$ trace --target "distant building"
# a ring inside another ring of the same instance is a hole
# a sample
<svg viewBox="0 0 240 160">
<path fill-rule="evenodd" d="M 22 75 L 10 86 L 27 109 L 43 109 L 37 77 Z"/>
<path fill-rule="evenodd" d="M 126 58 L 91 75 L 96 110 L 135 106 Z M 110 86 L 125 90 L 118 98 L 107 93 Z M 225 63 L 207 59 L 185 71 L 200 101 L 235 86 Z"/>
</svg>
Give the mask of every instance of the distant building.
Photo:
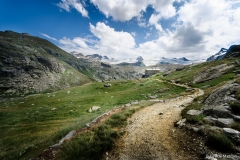
<svg viewBox="0 0 240 160">
<path fill-rule="evenodd" d="M 162 70 L 154 68 L 153 68 L 151 69 L 146 69 L 145 72 L 145 76 L 143 77 L 148 77 L 160 72 Z"/>
</svg>

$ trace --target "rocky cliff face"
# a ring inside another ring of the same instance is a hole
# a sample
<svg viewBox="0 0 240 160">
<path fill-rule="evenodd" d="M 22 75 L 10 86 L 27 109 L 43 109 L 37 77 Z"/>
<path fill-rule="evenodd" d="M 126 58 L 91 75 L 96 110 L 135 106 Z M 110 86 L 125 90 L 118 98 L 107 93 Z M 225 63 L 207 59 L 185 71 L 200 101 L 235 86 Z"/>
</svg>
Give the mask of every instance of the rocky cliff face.
<svg viewBox="0 0 240 160">
<path fill-rule="evenodd" d="M 41 92 L 45 91 L 49 89 L 60 89 L 79 84 L 83 84 L 89 81 L 89 78 L 76 70 L 79 66 L 70 61 L 67 53 L 66 53 L 49 42 L 45 40 L 36 37 L 32 37 L 26 34 L 20 34 L 13 32 L 0 32 L 0 90 L 2 95 L 16 94 L 16 95 L 32 93 Z M 68 64 L 57 57 L 65 57 L 68 62 L 73 63 L 73 67 Z M 75 67 L 76 69 L 72 68 Z"/>
</svg>

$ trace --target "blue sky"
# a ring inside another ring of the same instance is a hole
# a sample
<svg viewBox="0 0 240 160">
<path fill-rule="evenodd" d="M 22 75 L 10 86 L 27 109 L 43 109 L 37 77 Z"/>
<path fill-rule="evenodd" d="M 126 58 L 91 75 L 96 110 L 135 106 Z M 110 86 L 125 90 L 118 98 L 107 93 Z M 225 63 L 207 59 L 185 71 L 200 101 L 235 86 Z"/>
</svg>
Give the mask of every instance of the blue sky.
<svg viewBox="0 0 240 160">
<path fill-rule="evenodd" d="M 83 53 L 84 55 L 93 54 L 97 54 L 106 55 L 111 58 L 123 59 L 128 58 L 136 58 L 141 55 L 144 59 L 165 57 L 172 58 L 186 57 L 194 60 L 207 58 L 217 52 L 223 47 L 228 48 L 231 44 L 240 44 L 240 0 L 175 0 L 20 0 L 0 0 L 0 31 L 11 30 L 22 33 L 26 32 L 32 35 L 47 39 L 68 52 L 75 51 Z"/>
</svg>

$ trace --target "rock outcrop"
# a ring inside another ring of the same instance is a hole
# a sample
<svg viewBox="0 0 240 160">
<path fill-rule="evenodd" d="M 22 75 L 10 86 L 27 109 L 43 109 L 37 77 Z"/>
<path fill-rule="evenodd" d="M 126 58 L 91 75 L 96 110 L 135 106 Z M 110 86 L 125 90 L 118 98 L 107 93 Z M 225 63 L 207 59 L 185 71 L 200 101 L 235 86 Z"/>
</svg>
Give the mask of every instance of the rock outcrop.
<svg viewBox="0 0 240 160">
<path fill-rule="evenodd" d="M 227 53 L 224 57 L 225 58 L 236 57 L 240 57 L 240 45 L 232 45 L 229 49 Z"/>
<path fill-rule="evenodd" d="M 220 105 L 225 105 L 225 104 L 235 100 L 234 95 L 236 92 L 240 90 L 240 86 L 239 84 L 232 81 L 220 87 L 215 90 L 208 96 L 204 102 L 205 106 L 213 106 L 218 107 Z"/>
<path fill-rule="evenodd" d="M 194 77 L 193 82 L 194 83 L 198 83 L 208 81 L 219 77 L 225 73 L 228 72 L 226 71 L 234 67 L 234 65 L 233 65 L 222 64 L 217 66 L 211 67 L 211 68 L 204 71 L 205 72 L 200 72 L 199 74 Z"/>
</svg>

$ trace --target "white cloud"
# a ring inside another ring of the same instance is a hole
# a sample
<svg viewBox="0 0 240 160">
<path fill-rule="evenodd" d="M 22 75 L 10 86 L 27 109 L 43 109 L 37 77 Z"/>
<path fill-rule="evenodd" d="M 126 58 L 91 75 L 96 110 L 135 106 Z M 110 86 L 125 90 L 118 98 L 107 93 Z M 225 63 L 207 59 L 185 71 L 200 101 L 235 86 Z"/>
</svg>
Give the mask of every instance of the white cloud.
<svg viewBox="0 0 240 160">
<path fill-rule="evenodd" d="M 229 0 L 194 0 L 182 6 L 178 12 L 179 16 L 178 21 L 182 23 L 182 25 L 188 24 L 190 23 L 194 29 L 200 32 L 202 36 L 202 44 L 204 48 L 198 51 L 199 47 L 195 49 L 195 53 L 199 52 L 201 55 L 206 57 L 213 54 L 222 47 L 228 47 L 233 44 L 240 44 L 240 39 L 237 33 L 240 33 L 240 20 L 238 15 L 240 15 L 240 8 L 234 8 L 237 2 Z M 188 33 L 184 34 L 188 36 Z M 177 33 L 179 28 L 177 28 Z"/>
<path fill-rule="evenodd" d="M 57 41 L 57 39 L 50 36 L 46 34 L 42 33 L 40 33 L 41 35 L 47 38 L 52 40 Z"/>
<path fill-rule="evenodd" d="M 70 39 L 65 37 L 60 40 L 59 41 L 60 47 L 65 50 L 69 52 L 73 51 L 77 51 L 82 53 L 86 55 L 90 54 L 94 54 L 97 53 L 102 55 L 106 55 L 113 58 L 118 58 L 134 56 L 135 54 L 134 47 L 135 49 L 135 41 L 133 37 L 130 33 L 121 31 L 116 31 L 112 28 L 101 22 L 97 22 L 96 26 L 90 24 L 90 30 L 94 36 L 98 38 L 98 40 L 88 37 L 83 38 L 79 37 L 73 38 L 75 39 Z"/>
<path fill-rule="evenodd" d="M 83 17 L 88 17 L 88 11 L 82 6 L 85 5 L 85 1 L 82 1 L 82 3 L 78 0 L 61 0 L 61 2 L 60 2 L 56 5 L 62 9 L 67 10 L 65 11 L 70 12 L 70 9 L 73 8 L 75 9 L 82 14 Z"/>
<path fill-rule="evenodd" d="M 121 31 L 116 31 L 112 28 L 104 24 L 105 23 L 98 22 L 96 25 L 96 27 L 91 24 L 90 25 L 90 30 L 96 37 L 100 39 L 98 46 L 99 44 L 102 46 L 107 46 L 110 48 L 117 48 L 120 50 L 122 47 L 127 48 L 134 48 L 135 44 L 135 40 L 134 39 L 131 35 L 130 33 Z"/>
<path fill-rule="evenodd" d="M 112 0 L 90 0 L 108 17 L 112 16 L 114 20 L 126 21 L 130 20 L 134 17 L 137 17 L 138 22 L 144 22 L 142 26 L 147 26 L 150 28 L 154 26 L 157 30 L 161 32 L 155 40 L 144 42 L 136 45 L 134 37 L 140 33 L 131 32 L 117 31 L 105 23 L 98 22 L 95 26 L 90 23 L 90 32 L 97 38 L 90 37 L 86 38 L 75 38 L 71 40 L 66 38 L 62 39 L 61 43 L 66 48 L 74 50 L 74 47 L 84 54 L 91 54 L 96 53 L 115 58 L 135 58 L 140 55 L 145 58 L 158 57 L 163 57 L 176 58 L 185 56 L 190 59 L 202 59 L 214 54 L 222 47 L 228 47 L 233 44 L 240 44 L 240 39 L 238 33 L 240 33 L 240 3 L 232 0 L 194 0 L 184 1 L 184 5 L 179 8 L 177 12 L 173 5 L 174 0 L 165 0 L 161 1 L 153 0 L 120 0 L 116 1 Z M 150 4 L 156 10 L 150 17 L 148 21 L 143 21 L 142 13 Z M 173 16 L 175 21 L 171 21 L 172 23 L 173 30 L 164 29 L 160 23 L 164 19 L 172 20 Z M 150 34 L 155 35 L 148 31 L 145 36 L 146 39 Z M 183 0 L 175 0 L 179 2 Z"/>
<path fill-rule="evenodd" d="M 129 33 L 134 37 L 138 36 L 137 35 L 137 34 L 138 33 L 134 32 Z"/>
<path fill-rule="evenodd" d="M 142 14 L 141 14 L 137 16 L 137 21 L 139 26 L 142 27 L 147 27 L 148 26 L 146 20 L 147 19 L 144 19 Z"/>
<path fill-rule="evenodd" d="M 146 36 L 143 38 L 146 39 L 150 36 L 151 36 L 151 33 L 146 33 Z"/>
<path fill-rule="evenodd" d="M 68 38 L 65 37 L 59 40 L 59 42 L 60 44 L 68 46 L 72 48 L 88 48 L 88 46 L 85 42 L 84 39 L 83 39 L 79 37 L 77 37 L 72 40 L 71 40 Z"/>
<path fill-rule="evenodd" d="M 159 31 L 163 31 L 161 24 L 159 24 L 160 18 L 161 20 L 161 15 L 159 14 L 155 15 L 157 14 L 152 14 L 149 20 L 149 25 L 154 25 L 157 30 Z"/>
<path fill-rule="evenodd" d="M 97 6 L 100 11 L 104 13 L 106 17 L 111 17 L 115 20 L 123 21 L 127 21 L 130 20 L 135 17 L 141 16 L 141 12 L 145 12 L 148 6 L 152 6 L 158 13 L 162 15 L 162 17 L 168 18 L 174 16 L 176 13 L 175 9 L 173 5 L 174 0 L 125 0 L 91 0 L 92 3 L 96 6 Z"/>
</svg>

